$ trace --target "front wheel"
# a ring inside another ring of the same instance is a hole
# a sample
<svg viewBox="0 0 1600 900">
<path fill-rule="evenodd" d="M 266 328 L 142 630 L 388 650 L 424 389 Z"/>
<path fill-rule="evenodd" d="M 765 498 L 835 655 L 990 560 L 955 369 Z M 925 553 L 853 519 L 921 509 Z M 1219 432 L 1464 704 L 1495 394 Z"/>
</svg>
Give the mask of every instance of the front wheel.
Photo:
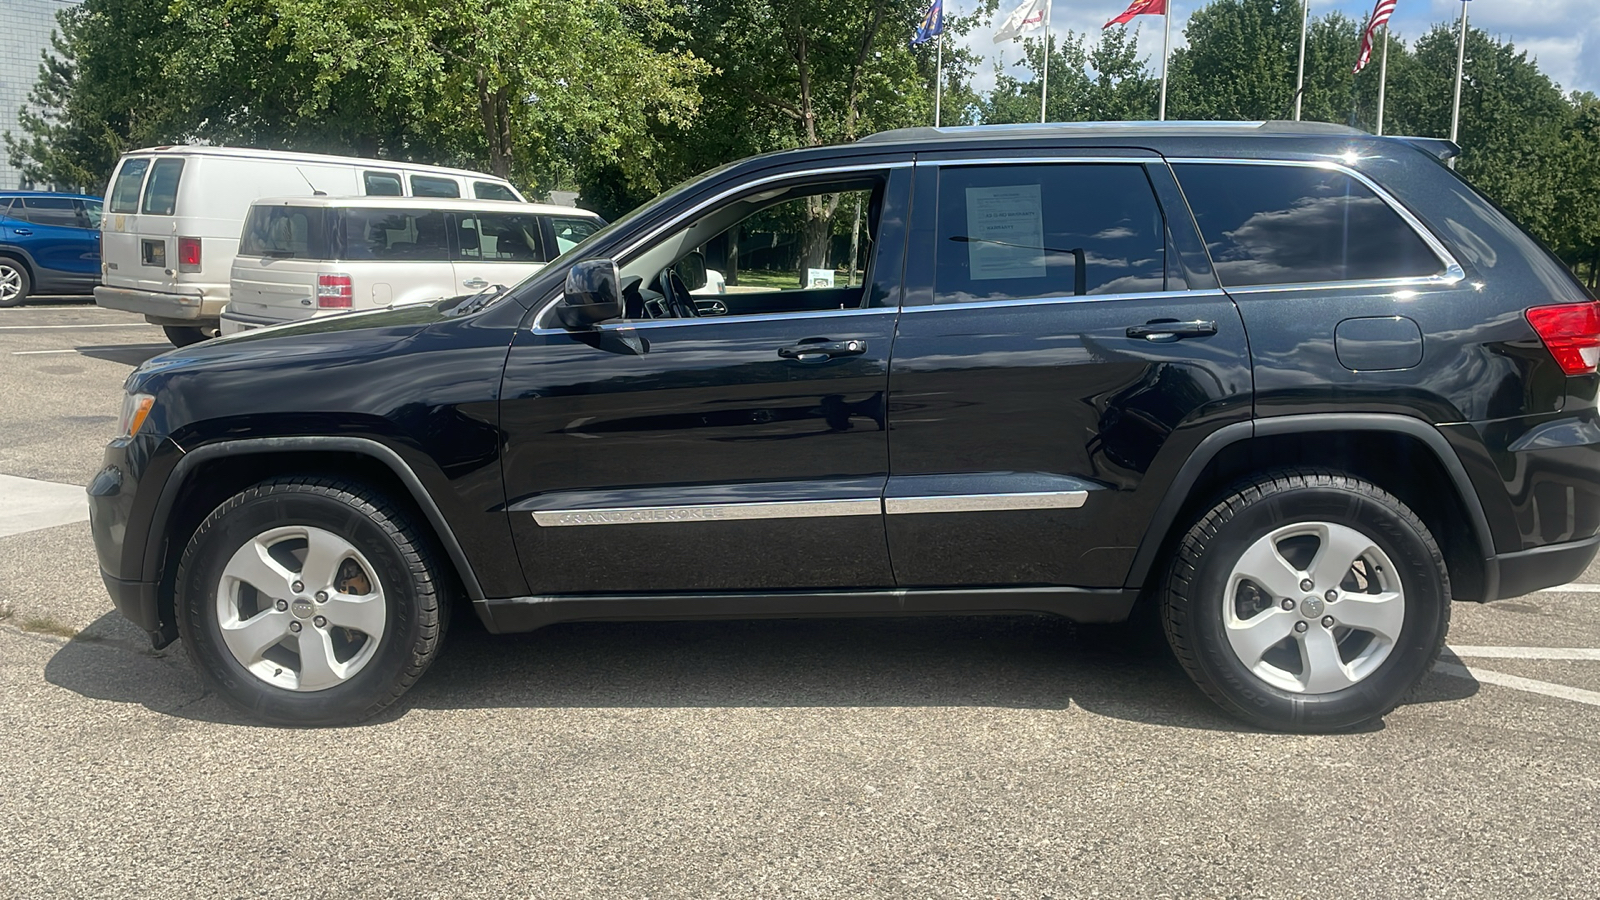
<svg viewBox="0 0 1600 900">
<path fill-rule="evenodd" d="M 260 483 L 223 502 L 200 526 L 186 548 L 177 579 L 180 634 L 202 677 L 229 702 L 265 722 L 292 725 L 346 724 L 371 716 L 399 698 L 432 662 L 443 639 L 449 608 L 429 545 L 407 514 L 378 494 L 358 484 L 327 478 L 283 478 Z"/>
<path fill-rule="evenodd" d="M 1169 573 L 1163 611 L 1169 644 L 1196 684 L 1225 710 L 1256 725 L 1287 731 L 1322 732 L 1351 728 L 1377 720 L 1393 709 L 1429 671 L 1444 644 L 1449 618 L 1450 588 L 1441 552 L 1424 523 L 1398 499 L 1368 482 L 1327 472 L 1289 471 L 1266 476 L 1229 496 L 1196 521 L 1182 540 Z"/>
</svg>

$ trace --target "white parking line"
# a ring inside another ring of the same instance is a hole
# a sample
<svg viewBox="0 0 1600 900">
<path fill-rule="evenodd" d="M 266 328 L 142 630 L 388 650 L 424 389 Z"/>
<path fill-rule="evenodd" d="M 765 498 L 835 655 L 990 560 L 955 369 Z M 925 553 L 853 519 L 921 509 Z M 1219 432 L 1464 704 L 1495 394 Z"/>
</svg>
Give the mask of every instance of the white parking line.
<svg viewBox="0 0 1600 900">
<path fill-rule="evenodd" d="M 83 487 L 0 474 L 0 537 L 83 521 L 88 518 L 87 498 Z"/>
<path fill-rule="evenodd" d="M 1578 648 L 1508 647 L 1480 646 L 1465 646 L 1449 645 L 1447 651 L 1461 657 L 1507 659 L 1550 660 L 1591 660 L 1600 661 L 1600 649 Z"/>
<path fill-rule="evenodd" d="M 1435 664 L 1435 671 L 1454 676 L 1473 679 L 1483 683 L 1496 685 L 1593 706 L 1600 707 L 1600 692 L 1586 690 L 1553 683 L 1490 671 L 1468 666 L 1445 662 Z"/>
<path fill-rule="evenodd" d="M 126 327 L 153 327 L 148 323 L 140 322 L 138 323 L 70 324 L 50 325 L 0 325 L 0 331 L 21 330 L 88 329 L 96 329 Z"/>
<path fill-rule="evenodd" d="M 1600 593 L 1600 584 L 1586 583 L 1570 583 L 1563 585 L 1538 590 L 1539 593 Z"/>
<path fill-rule="evenodd" d="M 66 349 L 37 350 L 17 351 L 13 351 L 12 355 L 40 355 L 45 354 L 76 353 L 79 351 L 75 348 L 70 348 Z"/>
</svg>

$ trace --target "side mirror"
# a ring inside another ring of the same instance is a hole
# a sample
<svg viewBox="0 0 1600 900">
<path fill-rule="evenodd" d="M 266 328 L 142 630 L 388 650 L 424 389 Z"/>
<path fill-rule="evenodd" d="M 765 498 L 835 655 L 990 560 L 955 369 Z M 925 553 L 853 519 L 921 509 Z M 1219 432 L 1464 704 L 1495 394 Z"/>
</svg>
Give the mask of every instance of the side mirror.
<svg viewBox="0 0 1600 900">
<path fill-rule="evenodd" d="M 619 273 L 613 259 L 591 259 L 577 262 L 569 270 L 565 282 L 563 298 L 557 308 L 558 317 L 564 327 L 571 329 L 586 329 L 606 320 L 618 318 L 624 315 Z"/>
<path fill-rule="evenodd" d="M 699 290 L 707 285 L 707 270 L 704 256 L 698 252 L 692 252 L 675 264 L 674 269 L 682 280 L 689 291 Z"/>
</svg>

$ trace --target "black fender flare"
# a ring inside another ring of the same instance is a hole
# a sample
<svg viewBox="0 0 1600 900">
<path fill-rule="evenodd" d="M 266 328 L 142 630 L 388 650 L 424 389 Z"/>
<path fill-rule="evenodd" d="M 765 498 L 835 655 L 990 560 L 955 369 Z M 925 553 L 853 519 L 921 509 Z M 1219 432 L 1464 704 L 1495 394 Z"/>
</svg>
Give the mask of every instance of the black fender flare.
<svg viewBox="0 0 1600 900">
<path fill-rule="evenodd" d="M 404 485 L 436 534 L 454 565 L 470 600 L 484 601 L 484 594 L 468 559 L 448 522 L 414 470 L 395 450 L 377 440 L 344 436 L 295 436 L 239 439 L 206 444 L 184 454 L 178 461 L 163 485 L 149 528 L 143 569 L 148 579 L 161 571 L 167 525 L 178 493 L 192 470 L 202 463 L 222 456 L 306 451 L 351 453 L 368 457 L 385 465 Z"/>
<path fill-rule="evenodd" d="M 1485 559 L 1484 580 L 1485 600 L 1498 597 L 1499 570 L 1495 562 L 1495 546 L 1487 517 L 1478 494 L 1455 450 L 1437 428 L 1421 419 L 1396 414 L 1368 413 L 1330 413 L 1271 417 L 1226 425 L 1204 438 L 1180 468 L 1150 522 L 1134 559 L 1124 586 L 1135 589 L 1143 588 L 1164 542 L 1200 476 L 1224 447 L 1255 438 L 1290 434 L 1341 431 L 1390 432 L 1418 439 L 1433 453 L 1449 477 L 1468 514 L 1469 524 Z"/>
</svg>

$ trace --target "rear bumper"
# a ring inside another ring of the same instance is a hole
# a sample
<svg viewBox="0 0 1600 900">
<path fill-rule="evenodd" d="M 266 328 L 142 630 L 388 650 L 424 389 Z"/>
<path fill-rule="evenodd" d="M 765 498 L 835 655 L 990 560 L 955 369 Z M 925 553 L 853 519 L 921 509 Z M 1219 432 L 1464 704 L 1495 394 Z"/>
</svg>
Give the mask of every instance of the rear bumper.
<svg viewBox="0 0 1600 900">
<path fill-rule="evenodd" d="M 219 325 L 221 334 L 226 335 L 259 328 L 282 324 L 291 320 L 278 320 L 254 316 L 242 315 L 229 309 L 224 309 L 220 315 Z"/>
<path fill-rule="evenodd" d="M 1574 581 L 1588 568 L 1600 550 L 1600 535 L 1576 541 L 1548 545 L 1513 553 L 1501 554 L 1490 560 L 1491 599 L 1506 599 Z"/>
<path fill-rule="evenodd" d="M 226 304 L 226 298 L 209 298 L 198 289 L 185 293 L 165 293 L 100 285 L 94 289 L 96 304 L 101 307 L 139 313 L 155 319 L 171 321 L 177 323 L 197 324 L 216 321 Z"/>
</svg>

